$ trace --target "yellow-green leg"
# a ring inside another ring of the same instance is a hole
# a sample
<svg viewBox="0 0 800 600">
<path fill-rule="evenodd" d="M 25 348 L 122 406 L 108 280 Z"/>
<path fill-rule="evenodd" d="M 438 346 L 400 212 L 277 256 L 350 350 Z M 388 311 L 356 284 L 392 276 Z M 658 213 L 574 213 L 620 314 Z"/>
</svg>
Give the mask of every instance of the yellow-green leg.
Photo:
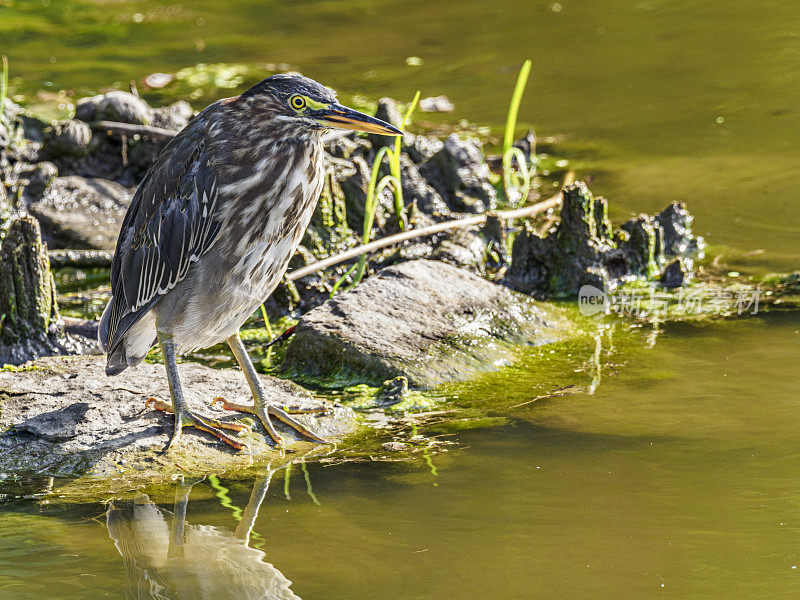
<svg viewBox="0 0 800 600">
<path fill-rule="evenodd" d="M 165 451 L 173 447 L 179 439 L 184 427 L 193 427 L 199 430 L 207 432 L 240 451 L 249 447 L 245 444 L 221 431 L 225 429 L 235 431 L 250 430 L 245 424 L 230 422 L 224 422 L 214 419 L 203 417 L 189 410 L 185 400 L 179 378 L 177 362 L 173 343 L 171 336 L 158 332 L 158 339 L 164 358 L 171 398 L 171 405 L 155 398 L 147 398 L 146 407 L 152 404 L 154 409 L 175 414 L 175 421 L 173 433 Z"/>
<path fill-rule="evenodd" d="M 226 340 L 243 372 L 251 391 L 254 401 L 253 406 L 234 404 L 223 398 L 215 398 L 212 402 L 212 406 L 219 401 L 225 410 L 243 412 L 256 416 L 263 425 L 269 435 L 276 444 L 283 445 L 283 438 L 277 431 L 271 421 L 270 416 L 273 416 L 304 436 L 316 442 L 327 443 L 327 441 L 314 433 L 290 416 L 290 412 L 295 413 L 318 413 L 328 410 L 324 408 L 305 410 L 285 410 L 272 405 L 266 401 L 265 392 L 238 332 Z"/>
</svg>

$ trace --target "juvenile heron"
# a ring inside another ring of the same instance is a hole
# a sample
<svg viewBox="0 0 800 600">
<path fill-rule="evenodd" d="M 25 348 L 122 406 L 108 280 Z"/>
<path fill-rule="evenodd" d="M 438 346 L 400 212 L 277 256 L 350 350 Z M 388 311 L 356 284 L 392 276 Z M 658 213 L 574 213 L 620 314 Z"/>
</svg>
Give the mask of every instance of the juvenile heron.
<svg viewBox="0 0 800 600">
<path fill-rule="evenodd" d="M 283 441 L 269 419 L 273 416 L 314 441 L 324 441 L 277 406 L 268 405 L 259 380 L 237 330 L 265 300 L 279 282 L 308 225 L 324 181 L 322 135 L 329 127 L 389 135 L 403 135 L 390 124 L 338 104 L 334 91 L 300 75 L 276 75 L 265 79 L 237 97 L 220 100 L 207 107 L 162 150 L 136 191 L 121 228 L 112 265 L 111 279 L 112 295 L 100 322 L 99 337 L 107 356 L 106 374 L 113 375 L 140 363 L 157 340 L 163 352 L 172 404 L 152 399 L 158 409 L 175 413 L 175 424 L 168 448 L 178 440 L 184 427 L 196 427 L 241 450 L 246 445 L 221 430 L 242 431 L 246 426 L 203 417 L 188 409 L 180 384 L 176 355 L 226 341 L 242 369 L 255 401 L 251 407 L 222 402 L 225 408 L 255 414 L 276 444 Z"/>
</svg>

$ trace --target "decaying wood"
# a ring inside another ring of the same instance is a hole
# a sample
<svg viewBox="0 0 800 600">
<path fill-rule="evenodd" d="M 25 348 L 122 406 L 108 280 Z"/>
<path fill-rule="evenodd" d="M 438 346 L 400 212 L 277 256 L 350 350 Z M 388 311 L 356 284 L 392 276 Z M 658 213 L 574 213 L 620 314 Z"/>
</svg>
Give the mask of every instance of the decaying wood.
<svg viewBox="0 0 800 600">
<path fill-rule="evenodd" d="M 41 237 L 38 221 L 29 214 L 12 220 L 7 232 L 0 245 L 0 345 L 10 345 L 29 338 L 41 338 L 50 334 L 51 326 L 58 321 L 58 313 L 54 283 L 49 267 L 48 258 Z"/>
<path fill-rule="evenodd" d="M 73 267 L 78 268 L 109 268 L 111 265 L 113 253 L 108 251 L 98 250 L 63 249 L 61 250 L 52 250 L 48 252 L 51 268 Z"/>
</svg>

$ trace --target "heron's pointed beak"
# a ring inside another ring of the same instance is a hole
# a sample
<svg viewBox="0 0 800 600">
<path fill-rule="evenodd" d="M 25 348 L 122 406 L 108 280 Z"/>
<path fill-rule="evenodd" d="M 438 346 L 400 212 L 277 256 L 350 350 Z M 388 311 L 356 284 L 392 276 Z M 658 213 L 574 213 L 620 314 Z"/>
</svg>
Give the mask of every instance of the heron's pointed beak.
<svg viewBox="0 0 800 600">
<path fill-rule="evenodd" d="M 329 107 L 323 114 L 318 114 L 316 118 L 323 126 L 339 129 L 361 131 L 369 133 L 391 136 L 402 136 L 404 132 L 388 123 L 355 110 L 336 104 Z"/>
</svg>

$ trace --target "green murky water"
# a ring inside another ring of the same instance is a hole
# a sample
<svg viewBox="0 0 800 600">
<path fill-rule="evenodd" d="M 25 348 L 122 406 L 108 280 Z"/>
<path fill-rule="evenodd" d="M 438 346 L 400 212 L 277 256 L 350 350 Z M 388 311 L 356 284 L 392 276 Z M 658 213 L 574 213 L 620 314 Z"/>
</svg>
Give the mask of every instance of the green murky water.
<svg viewBox="0 0 800 600">
<path fill-rule="evenodd" d="M 65 505 L 13 498 L 47 482 L 1 483 L 6 500 L 0 507 L 0 598 L 186 597 L 367 598 L 795 598 L 800 588 L 800 374 L 800 318 L 789 313 L 732 320 L 711 326 L 669 325 L 659 334 L 618 331 L 599 340 L 601 369 L 594 367 L 592 343 L 571 357 L 537 357 L 449 393 L 464 407 L 492 407 L 495 426 L 449 434 L 447 450 L 407 461 L 324 464 L 294 465 L 287 487 L 283 470 L 274 474 L 244 550 L 234 533 L 256 482 L 198 481 L 188 497 L 185 544 L 168 546 L 176 489 L 149 490 L 156 503 Z M 688 202 L 696 216 L 696 229 L 712 243 L 729 247 L 722 260 L 741 271 L 792 270 L 799 265 L 800 212 L 796 210 L 797 140 L 800 133 L 800 12 L 794 2 L 650 1 L 444 2 L 339 0 L 296 2 L 89 2 L 0 0 L 0 52 L 10 56 L 14 94 L 31 94 L 41 88 L 85 92 L 159 71 L 172 72 L 199 62 L 286 63 L 351 95 L 410 97 L 418 87 L 427 95 L 447 94 L 458 108 L 454 115 L 424 117 L 455 122 L 461 118 L 500 129 L 519 63 L 530 56 L 535 68 L 520 114 L 543 135 L 563 135 L 560 150 L 595 176 L 594 189 L 612 198 L 612 217 L 657 209 L 674 199 Z M 554 389 L 575 384 L 559 396 L 530 401 Z M 446 431 L 434 424 L 421 432 L 428 437 Z M 419 67 L 405 64 L 411 55 L 423 59 Z"/>
<path fill-rule="evenodd" d="M 800 319 L 794 313 L 702 326 L 668 326 L 652 348 L 649 332 L 602 335 L 599 353 L 605 363 L 594 395 L 584 388 L 596 379 L 590 347 L 569 359 L 554 355 L 550 365 L 538 355 L 501 374 L 486 377 L 470 389 L 453 390 L 462 406 L 494 405 L 493 415 L 509 418 L 506 424 L 438 438 L 456 443 L 443 452 L 405 462 L 321 464 L 293 465 L 287 486 L 284 471 L 275 472 L 252 529 L 250 547 L 266 553 L 244 552 L 233 534 L 257 482 L 202 481 L 193 486 L 188 503 L 183 558 L 167 559 L 175 487 L 150 490 L 157 507 L 140 498 L 136 511 L 127 504 L 60 506 L 56 498 L 42 506 L 21 499 L 5 503 L 0 514 L 0 598 L 121 598 L 231 598 L 294 597 L 261 591 L 290 579 L 292 592 L 302 598 L 748 598 L 795 598 L 800 587 L 800 446 L 796 432 L 800 429 L 800 375 L 788 367 L 800 361 Z M 582 384 L 575 394 L 534 401 L 542 382 L 533 367 L 558 379 Z M 148 595 L 148 589 L 164 589 L 164 596 Z"/>
</svg>

